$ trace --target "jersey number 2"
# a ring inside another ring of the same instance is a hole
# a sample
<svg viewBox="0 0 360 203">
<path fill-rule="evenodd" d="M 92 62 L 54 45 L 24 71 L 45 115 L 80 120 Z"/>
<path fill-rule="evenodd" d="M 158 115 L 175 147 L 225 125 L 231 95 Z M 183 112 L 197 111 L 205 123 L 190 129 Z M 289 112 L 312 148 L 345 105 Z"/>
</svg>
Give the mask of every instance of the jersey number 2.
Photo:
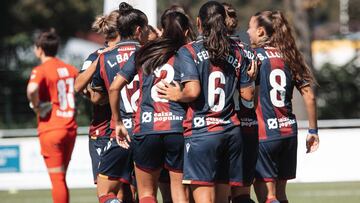
<svg viewBox="0 0 360 203">
<path fill-rule="evenodd" d="M 170 83 L 173 81 L 175 73 L 174 69 L 171 65 L 167 64 L 164 64 L 164 65 L 154 70 L 154 74 L 157 78 L 161 77 L 161 73 L 162 71 L 166 71 L 166 76 L 163 80 L 168 83 Z M 161 81 L 157 83 L 151 88 L 151 95 L 152 99 L 156 102 L 168 102 L 168 100 L 167 99 L 163 99 L 159 98 L 156 86 L 159 85 L 163 85 Z"/>
</svg>

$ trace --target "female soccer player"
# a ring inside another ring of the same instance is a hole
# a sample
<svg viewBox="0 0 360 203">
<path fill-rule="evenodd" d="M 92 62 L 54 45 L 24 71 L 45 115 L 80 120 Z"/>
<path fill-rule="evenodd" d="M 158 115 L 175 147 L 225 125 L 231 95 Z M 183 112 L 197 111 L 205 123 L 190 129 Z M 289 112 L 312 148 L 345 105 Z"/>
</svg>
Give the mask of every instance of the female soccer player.
<svg viewBox="0 0 360 203">
<path fill-rule="evenodd" d="M 241 133 L 243 140 L 244 145 L 243 150 L 243 178 L 244 178 L 242 190 L 242 198 L 244 202 L 253 202 L 250 198 L 250 187 L 253 183 L 255 174 L 255 168 L 257 160 L 258 152 L 258 134 L 257 117 L 255 112 L 254 103 L 253 101 L 248 102 L 242 99 L 237 95 L 234 96 L 236 97 L 235 104 L 235 108 L 240 119 Z M 238 21 L 237 17 L 236 10 L 231 4 L 227 3 L 222 3 L 225 9 L 227 15 L 225 21 L 228 29 L 228 33 L 231 39 L 237 42 L 243 51 L 245 57 L 255 61 L 257 63 L 254 51 L 252 50 L 250 46 L 241 41 L 239 36 L 235 34 L 238 26 Z M 255 80 L 257 74 L 257 70 L 256 66 L 251 66 L 253 67 L 247 71 L 248 75 Z M 226 194 L 226 192 L 222 192 L 222 194 Z"/>
<path fill-rule="evenodd" d="M 296 172 L 297 148 L 297 127 L 296 118 L 292 111 L 292 105 L 291 101 L 294 87 L 298 89 L 303 96 L 308 114 L 309 122 L 309 129 L 306 141 L 307 152 L 312 152 L 316 151 L 319 145 L 319 138 L 317 132 L 317 117 L 315 97 L 310 85 L 314 84 L 314 79 L 309 68 L 305 62 L 302 55 L 297 48 L 288 22 L 280 11 L 266 11 L 258 13 L 251 17 L 248 32 L 252 45 L 256 50 L 258 58 L 263 61 L 259 71 L 258 102 L 256 110 L 259 126 L 259 137 L 260 141 L 259 150 L 259 156 L 256 168 L 256 179 L 255 188 L 259 202 L 288 202 L 285 191 L 287 180 L 295 178 Z"/>
<path fill-rule="evenodd" d="M 59 37 L 52 29 L 51 31 L 42 33 L 36 38 L 34 51 L 36 56 L 42 63 L 33 69 L 30 78 L 27 88 L 27 96 L 33 109 L 37 116 L 38 122 L 38 131 L 41 149 L 41 153 L 44 158 L 52 184 L 52 195 L 54 203 L 69 203 L 69 194 L 66 182 L 66 173 L 71 157 L 77 133 L 77 126 L 75 117 L 74 81 L 78 73 L 76 68 L 68 64 L 66 64 L 56 57 L 59 44 Z"/>
<path fill-rule="evenodd" d="M 171 195 L 169 171 L 167 169 L 163 169 L 160 174 L 159 183 L 159 188 L 161 192 L 162 196 L 164 202 L 171 202 Z M 188 18 L 190 25 L 188 29 L 187 36 L 187 43 L 192 41 L 195 40 L 196 36 L 195 34 L 193 25 L 192 20 L 185 11 L 184 8 L 178 5 L 173 5 L 171 6 L 165 10 L 162 15 L 163 17 L 172 12 L 178 12 L 183 14 Z M 192 197 L 193 196 L 190 196 L 190 202 Z"/>
<path fill-rule="evenodd" d="M 177 12 L 171 12 L 161 17 L 161 23 L 163 31 L 162 37 L 150 42 L 141 48 L 128 62 L 119 72 L 117 77 L 111 86 L 110 91 L 110 102 L 114 118 L 118 121 L 116 133 L 125 148 L 128 144 L 124 138 L 122 118 L 117 107 L 120 97 L 119 92 L 125 84 L 131 82 L 138 73 L 140 81 L 140 94 L 139 105 L 135 117 L 134 134 L 131 140 L 135 165 L 135 171 L 139 195 L 140 203 L 145 203 L 156 202 L 156 196 L 158 181 L 162 167 L 168 168 L 170 176 L 172 202 L 188 202 L 185 186 L 182 185 L 183 155 L 184 143 L 182 122 L 185 115 L 184 105 L 164 99 L 160 99 L 157 93 L 157 85 L 161 84 L 163 80 L 170 83 L 174 80 L 180 81 L 180 71 L 178 68 L 182 62 L 178 60 L 175 54 L 178 49 L 187 42 L 187 35 L 190 24 L 189 20 L 184 14 Z"/>
<path fill-rule="evenodd" d="M 238 202 L 239 191 L 237 186 L 243 185 L 242 170 L 242 149 L 243 145 L 240 130 L 240 123 L 235 111 L 233 96 L 237 86 L 241 86 L 241 97 L 248 101 L 252 99 L 254 89 L 251 85 L 251 81 L 246 72 L 248 67 L 246 63 L 247 58 L 241 56 L 241 51 L 234 40 L 228 39 L 225 21 L 226 15 L 224 7 L 220 3 L 213 1 L 208 1 L 200 9 L 197 21 L 198 29 L 201 34 L 198 41 L 187 44 L 179 50 L 179 54 L 181 77 L 181 83 L 185 86 L 181 89 L 175 81 L 173 85 L 163 80 L 164 85 L 158 85 L 159 98 L 180 102 L 185 102 L 189 105 L 184 123 L 185 148 L 184 163 L 184 173 L 183 184 L 190 184 L 195 201 L 204 203 L 215 202 L 215 183 L 219 182 L 231 184 L 233 202 Z M 228 198 L 219 201 L 225 202 Z"/>
<path fill-rule="evenodd" d="M 77 78 L 76 78 L 74 87 L 76 92 L 80 92 L 83 91 L 84 95 L 90 99 L 96 96 L 100 90 L 93 90 L 90 85 L 93 76 L 95 72 L 99 54 L 110 50 L 114 48 L 120 39 L 117 26 L 117 20 L 119 16 L 119 11 L 114 9 L 110 14 L 97 17 L 91 28 L 96 32 L 102 35 L 105 39 L 104 47 L 97 50 L 88 56 L 83 65 Z M 100 104 L 93 104 L 93 118 L 90 125 L 89 132 L 89 150 L 92 163 L 92 168 L 95 185 L 96 183 L 98 167 L 100 160 L 101 154 L 104 148 L 109 141 L 111 132 L 110 126 L 111 116 L 111 110 L 108 102 L 108 98 L 104 96 L 104 101 L 101 101 Z M 132 196 L 128 184 L 124 184 L 117 193 L 117 198 L 126 201 L 124 198 L 128 198 L 132 199 Z M 98 186 L 102 188 L 102 185 Z"/>
<path fill-rule="evenodd" d="M 104 47 L 97 50 L 88 56 L 83 65 L 77 78 L 76 78 L 74 87 L 76 92 L 80 92 L 85 89 L 85 94 L 90 98 L 98 93 L 89 87 L 87 87 L 91 80 L 95 72 L 99 54 L 107 49 L 111 49 L 118 43 L 120 38 L 117 29 L 117 19 L 119 15 L 119 11 L 115 10 L 106 16 L 99 16 L 95 21 L 92 26 L 93 30 L 98 33 L 103 35 L 106 41 Z M 110 139 L 111 129 L 110 131 L 109 125 L 111 118 L 111 110 L 109 104 L 98 105 L 94 104 L 93 107 L 93 118 L 90 125 L 89 132 L 89 149 L 90 155 L 92 162 L 92 166 L 94 181 L 96 184 L 97 171 L 98 165 L 100 161 L 100 155 L 103 149 L 107 143 Z"/>
<path fill-rule="evenodd" d="M 105 97 L 108 97 L 107 93 L 112 82 L 117 73 L 124 65 L 131 56 L 141 45 L 147 41 L 148 35 L 148 30 L 147 26 L 148 22 L 146 15 L 139 10 L 132 8 L 129 4 L 122 2 L 119 6 L 118 29 L 121 40 L 112 50 L 100 55 L 95 73 L 92 80 L 92 87 L 95 89 L 104 89 L 106 94 L 99 94 L 91 99 L 94 103 L 99 102 Z M 110 141 L 105 148 L 102 154 L 98 170 L 98 194 L 100 197 L 100 202 L 106 202 L 115 200 L 114 194 L 120 186 L 120 182 L 129 184 L 132 170 L 133 172 L 133 165 L 129 150 L 120 147 L 114 138 L 115 134 L 112 132 Z M 121 114 L 127 130 L 131 134 L 133 122 L 133 114 L 136 109 L 136 101 L 139 97 L 138 82 L 138 78 L 121 90 L 122 102 L 117 104 L 117 108 L 120 108 Z M 111 130 L 115 128 L 115 124 L 112 120 L 110 126 Z M 105 187 L 100 187 L 102 185 Z"/>
</svg>

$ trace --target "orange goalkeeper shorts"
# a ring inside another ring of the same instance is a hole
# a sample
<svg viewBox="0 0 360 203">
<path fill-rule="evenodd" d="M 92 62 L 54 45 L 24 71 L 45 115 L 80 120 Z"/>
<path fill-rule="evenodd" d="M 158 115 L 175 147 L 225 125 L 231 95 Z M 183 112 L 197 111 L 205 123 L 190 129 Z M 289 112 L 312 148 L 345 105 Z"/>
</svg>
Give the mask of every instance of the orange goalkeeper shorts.
<svg viewBox="0 0 360 203">
<path fill-rule="evenodd" d="M 45 132 L 40 134 L 39 136 L 42 156 L 44 157 L 47 168 L 51 168 L 64 166 L 66 171 L 68 165 L 70 161 L 76 138 L 77 133 L 76 129 L 58 129 Z"/>
</svg>

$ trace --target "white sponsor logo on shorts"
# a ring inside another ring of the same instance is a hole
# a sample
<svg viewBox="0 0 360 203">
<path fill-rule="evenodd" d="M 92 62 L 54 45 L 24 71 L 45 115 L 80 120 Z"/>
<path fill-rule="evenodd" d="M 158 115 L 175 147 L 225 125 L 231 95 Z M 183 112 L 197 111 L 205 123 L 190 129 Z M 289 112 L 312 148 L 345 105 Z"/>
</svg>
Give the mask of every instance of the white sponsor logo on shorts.
<svg viewBox="0 0 360 203">
<path fill-rule="evenodd" d="M 186 151 L 189 152 L 190 147 L 190 143 L 186 143 Z"/>
<path fill-rule="evenodd" d="M 97 148 L 96 150 L 99 156 L 100 156 L 102 149 L 101 148 Z"/>
</svg>

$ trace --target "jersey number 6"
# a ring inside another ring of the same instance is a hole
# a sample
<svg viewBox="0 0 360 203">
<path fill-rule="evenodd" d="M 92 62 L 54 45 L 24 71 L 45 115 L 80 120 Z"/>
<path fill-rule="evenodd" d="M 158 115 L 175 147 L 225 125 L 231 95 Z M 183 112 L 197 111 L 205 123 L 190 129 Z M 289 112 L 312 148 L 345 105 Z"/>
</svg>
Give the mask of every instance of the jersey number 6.
<svg viewBox="0 0 360 203">
<path fill-rule="evenodd" d="M 220 87 L 216 87 L 215 81 L 216 79 L 220 79 L 220 84 L 221 84 L 225 85 L 226 81 L 225 77 L 223 73 L 219 71 L 214 71 L 216 72 L 212 72 L 209 76 L 208 85 L 208 104 L 212 111 L 217 112 L 222 111 L 225 105 L 225 90 Z M 218 104 L 215 104 L 215 97 L 216 95 L 220 95 L 219 96 Z"/>
</svg>

